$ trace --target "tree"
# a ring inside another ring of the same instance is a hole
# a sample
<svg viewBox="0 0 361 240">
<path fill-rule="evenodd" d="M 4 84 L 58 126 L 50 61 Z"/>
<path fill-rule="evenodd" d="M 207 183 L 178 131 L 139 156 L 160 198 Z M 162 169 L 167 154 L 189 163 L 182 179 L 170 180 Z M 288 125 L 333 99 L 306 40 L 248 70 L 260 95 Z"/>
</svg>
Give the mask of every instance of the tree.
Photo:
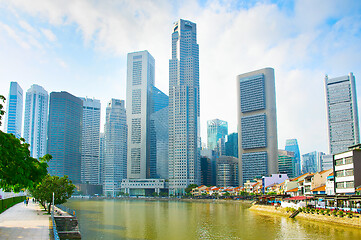
<svg viewBox="0 0 361 240">
<path fill-rule="evenodd" d="M 60 204 L 65 203 L 72 195 L 76 186 L 72 182 L 66 175 L 60 178 L 58 176 L 54 176 L 46 175 L 42 181 L 35 188 L 30 191 L 34 198 L 38 199 L 40 203 L 46 211 L 46 208 L 50 214 L 51 207 L 52 203 L 53 193 L 54 191 L 54 204 Z M 45 205 L 48 204 L 48 210 Z"/>
<path fill-rule="evenodd" d="M 185 190 L 186 193 L 190 193 L 194 187 L 195 188 L 199 186 L 196 184 L 191 184 L 189 185 L 188 186 Z"/>
<path fill-rule="evenodd" d="M 29 144 L 27 144 L 23 138 L 19 139 L 12 134 L 5 133 L 0 130 L 0 187 L 7 191 L 12 190 L 16 192 L 20 191 L 22 189 L 31 189 L 37 185 L 47 173 L 47 163 L 52 157 L 48 154 L 38 160 L 34 158 L 30 157 Z M 0 104 L 0 121 L 1 117 L 4 113 L 2 104 Z M 0 99 L 4 102 L 5 98 L 0 95 Z"/>
</svg>

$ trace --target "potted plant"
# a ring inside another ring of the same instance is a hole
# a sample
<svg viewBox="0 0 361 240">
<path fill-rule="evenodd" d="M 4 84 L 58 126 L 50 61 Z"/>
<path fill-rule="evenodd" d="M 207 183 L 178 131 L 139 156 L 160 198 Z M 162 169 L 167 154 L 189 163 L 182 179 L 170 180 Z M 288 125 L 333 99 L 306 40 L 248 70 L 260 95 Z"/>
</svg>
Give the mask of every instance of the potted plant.
<svg viewBox="0 0 361 240">
<path fill-rule="evenodd" d="M 347 216 L 348 218 L 352 218 L 353 216 L 351 212 L 347 212 Z"/>
<path fill-rule="evenodd" d="M 339 217 L 343 217 L 344 213 L 342 210 L 339 210 L 337 214 L 338 214 Z"/>
</svg>

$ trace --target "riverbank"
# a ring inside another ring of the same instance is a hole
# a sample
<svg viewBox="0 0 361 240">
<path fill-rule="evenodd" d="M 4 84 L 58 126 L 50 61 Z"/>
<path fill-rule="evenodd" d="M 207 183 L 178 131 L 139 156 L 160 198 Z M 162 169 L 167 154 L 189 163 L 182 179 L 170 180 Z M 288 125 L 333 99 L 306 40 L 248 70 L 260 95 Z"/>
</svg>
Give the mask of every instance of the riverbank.
<svg viewBox="0 0 361 240">
<path fill-rule="evenodd" d="M 304 220 L 321 222 L 326 223 L 341 225 L 350 227 L 361 228 L 361 218 L 336 217 L 332 216 L 306 213 L 301 212 L 294 218 Z M 259 213 L 275 215 L 283 216 L 288 217 L 292 214 L 291 213 L 286 211 L 285 209 L 280 207 L 276 208 L 274 206 L 258 205 L 252 205 L 250 208 L 251 211 L 254 211 Z"/>
</svg>

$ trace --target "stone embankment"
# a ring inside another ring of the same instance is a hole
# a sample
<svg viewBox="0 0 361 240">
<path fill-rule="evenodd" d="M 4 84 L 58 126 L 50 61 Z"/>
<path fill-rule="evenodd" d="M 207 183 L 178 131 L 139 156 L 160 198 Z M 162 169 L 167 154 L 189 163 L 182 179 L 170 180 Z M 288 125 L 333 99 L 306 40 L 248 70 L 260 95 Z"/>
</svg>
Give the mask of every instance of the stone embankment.
<svg viewBox="0 0 361 240">
<path fill-rule="evenodd" d="M 303 219 L 311 221 L 316 221 L 320 222 L 329 223 L 346 226 L 350 226 L 358 228 L 361 228 L 361 218 L 349 218 L 345 216 L 343 217 L 339 217 L 318 214 L 314 214 L 301 212 L 294 218 L 297 219 Z M 288 217 L 292 214 L 289 212 L 285 212 L 287 211 L 283 208 L 279 207 L 275 208 L 274 206 L 258 205 L 251 205 L 250 210 L 262 213 L 283 216 Z"/>
</svg>

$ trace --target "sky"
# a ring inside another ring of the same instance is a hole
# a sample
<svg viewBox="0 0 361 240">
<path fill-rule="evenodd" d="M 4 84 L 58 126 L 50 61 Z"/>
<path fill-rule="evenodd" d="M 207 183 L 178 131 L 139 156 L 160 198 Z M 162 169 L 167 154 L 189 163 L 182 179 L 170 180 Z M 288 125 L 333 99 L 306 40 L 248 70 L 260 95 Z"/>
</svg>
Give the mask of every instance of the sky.
<svg viewBox="0 0 361 240">
<path fill-rule="evenodd" d="M 189 20 L 197 24 L 197 39 L 200 51 L 200 105 L 202 142 L 206 142 L 207 133 L 206 129 L 207 121 L 216 118 L 227 121 L 230 133 L 237 131 L 237 114 L 236 75 L 267 67 L 275 68 L 278 139 L 279 149 L 284 149 L 286 139 L 297 138 L 300 148 L 301 154 L 316 151 L 328 152 L 328 144 L 324 78 L 326 74 L 331 78 L 347 75 L 351 72 L 355 75 L 359 107 L 361 98 L 361 1 L 343 0 L 302 0 L 298 1 L 284 0 L 277 1 L 187 0 L 181 1 L 151 0 L 98 0 L 55 0 L 51 1 L 41 0 L 0 0 L 0 94 L 7 98 L 11 81 L 17 81 L 25 93 L 33 83 L 43 86 L 49 93 L 53 91 L 67 91 L 75 96 L 100 99 L 102 104 L 102 126 L 105 121 L 105 107 L 111 98 L 126 99 L 126 65 L 127 53 L 137 51 L 148 50 L 155 59 L 155 84 L 159 89 L 168 94 L 169 78 L 169 60 L 171 56 L 171 36 L 173 23 L 180 19 Z"/>
</svg>

